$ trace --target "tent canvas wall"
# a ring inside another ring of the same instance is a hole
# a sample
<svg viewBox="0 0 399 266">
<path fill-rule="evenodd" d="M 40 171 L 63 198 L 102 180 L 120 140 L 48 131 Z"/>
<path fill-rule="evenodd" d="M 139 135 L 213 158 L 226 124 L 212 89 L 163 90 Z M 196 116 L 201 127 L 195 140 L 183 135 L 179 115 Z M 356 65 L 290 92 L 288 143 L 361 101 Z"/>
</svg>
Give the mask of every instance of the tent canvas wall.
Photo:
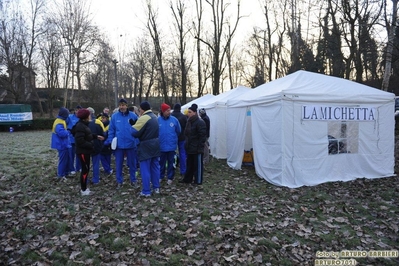
<svg viewBox="0 0 399 266">
<path fill-rule="evenodd" d="M 209 139 L 210 149 L 210 154 L 214 157 L 220 159 L 227 159 L 227 119 L 229 119 L 229 115 L 226 108 L 226 104 L 227 100 L 231 99 L 238 98 L 251 89 L 244 86 L 239 86 L 231 90 L 227 91 L 199 104 L 199 108 L 204 108 L 206 111 L 210 119 L 210 135 Z"/>
<path fill-rule="evenodd" d="M 229 144 L 227 154 L 227 162 L 230 167 L 240 170 L 246 134 L 251 134 L 255 165 L 257 175 L 273 184 L 293 188 L 306 185 L 310 186 L 331 181 L 348 181 L 357 178 L 376 178 L 394 175 L 394 94 L 386 92 L 344 79 L 303 71 L 299 71 L 287 76 L 262 85 L 248 92 L 238 99 L 227 100 L 229 116 L 227 127 L 227 140 Z M 335 143 L 338 149 L 335 153 L 330 150 L 331 143 Z M 252 125 L 248 133 L 245 126 L 249 118 Z M 335 138 L 329 140 L 329 135 Z"/>
</svg>

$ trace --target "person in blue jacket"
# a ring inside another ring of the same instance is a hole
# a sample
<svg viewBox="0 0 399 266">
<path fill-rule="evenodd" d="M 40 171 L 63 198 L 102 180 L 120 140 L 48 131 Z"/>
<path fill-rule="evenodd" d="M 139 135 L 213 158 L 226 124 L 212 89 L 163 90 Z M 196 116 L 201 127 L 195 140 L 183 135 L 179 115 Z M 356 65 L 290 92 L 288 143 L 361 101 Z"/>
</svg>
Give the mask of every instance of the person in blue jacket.
<svg viewBox="0 0 399 266">
<path fill-rule="evenodd" d="M 71 175 L 75 175 L 77 171 L 81 171 L 81 167 L 79 158 L 77 156 L 74 136 L 71 133 L 69 137 L 71 143 L 71 147 L 69 150 L 69 171 Z M 67 129 L 71 132 L 72 129 L 76 124 L 79 120 L 79 119 L 76 115 L 79 110 L 83 108 L 79 105 L 73 110 L 72 108 L 73 112 L 70 112 L 68 119 L 66 120 L 67 124 Z"/>
<path fill-rule="evenodd" d="M 167 170 L 166 172 L 168 181 L 167 182 L 170 186 L 174 178 L 175 173 L 174 162 L 175 158 L 176 150 L 178 146 L 178 137 L 181 131 L 180 123 L 175 116 L 171 116 L 171 107 L 165 103 L 161 103 L 161 112 L 158 118 L 159 128 L 160 152 L 161 152 L 160 159 L 160 181 L 163 180 L 165 173 L 166 165 L 167 163 Z"/>
<path fill-rule="evenodd" d="M 115 161 L 115 169 L 117 185 L 117 190 L 121 189 L 123 185 L 124 180 L 122 171 L 123 169 L 124 156 L 126 155 L 127 159 L 127 164 L 129 168 L 130 182 L 131 186 L 135 188 L 137 187 L 136 172 L 136 156 L 137 142 L 136 138 L 132 136 L 131 131 L 131 127 L 130 123 L 136 122 L 138 118 L 137 115 L 129 111 L 128 108 L 127 101 L 124 99 L 119 99 L 119 110 L 113 114 L 110 120 L 109 128 L 108 133 L 108 137 L 104 144 L 105 145 L 109 145 L 112 141 L 115 136 L 117 139 L 117 145 L 114 151 Z"/>
<path fill-rule="evenodd" d="M 70 133 L 67 129 L 66 121 L 69 115 L 69 110 L 63 107 L 61 107 L 59 111 L 58 115 L 53 124 L 52 131 L 51 144 L 51 148 L 58 150 L 58 159 L 57 176 L 57 180 L 66 181 L 66 177 L 69 172 L 69 149 L 71 148 L 70 139 L 69 140 Z"/>
<path fill-rule="evenodd" d="M 160 171 L 159 159 L 160 155 L 159 128 L 157 118 L 152 111 L 150 105 L 146 100 L 140 104 L 140 117 L 136 123 L 131 123 L 131 134 L 140 140 L 138 147 L 138 158 L 140 162 L 140 172 L 142 180 L 142 189 L 140 196 L 148 197 L 151 196 L 151 183 L 154 194 L 160 194 L 160 185 L 159 181 Z"/>
<path fill-rule="evenodd" d="M 93 139 L 94 149 L 92 153 L 91 152 L 92 167 L 92 171 L 93 177 L 92 175 L 91 183 L 95 185 L 99 183 L 100 181 L 100 161 L 101 155 L 100 153 L 103 147 L 103 141 L 97 138 Z M 104 137 L 104 128 L 103 124 L 100 120 L 96 119 L 95 112 L 95 111 L 92 107 L 88 107 L 87 109 L 90 113 L 90 121 L 88 125 L 92 133 L 93 134 Z"/>
</svg>

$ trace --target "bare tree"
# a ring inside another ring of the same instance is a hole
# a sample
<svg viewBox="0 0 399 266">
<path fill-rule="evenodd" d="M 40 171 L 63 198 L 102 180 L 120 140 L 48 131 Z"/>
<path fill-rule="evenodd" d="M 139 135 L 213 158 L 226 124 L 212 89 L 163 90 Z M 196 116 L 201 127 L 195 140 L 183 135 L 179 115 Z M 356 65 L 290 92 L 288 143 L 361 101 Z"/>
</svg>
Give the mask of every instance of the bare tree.
<svg viewBox="0 0 399 266">
<path fill-rule="evenodd" d="M 157 71 L 158 61 L 156 53 L 151 53 L 149 54 L 150 56 L 148 62 L 148 64 L 146 64 L 146 71 L 145 73 L 148 79 L 148 82 L 146 83 L 147 84 L 143 83 L 147 88 L 144 90 L 145 100 L 148 100 L 148 98 L 157 78 Z"/>
<path fill-rule="evenodd" d="M 90 98 L 106 104 L 106 105 L 111 107 L 114 99 L 113 86 L 114 76 L 112 58 L 113 58 L 112 49 L 109 43 L 103 39 L 99 44 L 99 49 L 96 55 L 92 64 L 90 65 L 91 71 L 87 76 L 85 83 L 87 88 L 90 92 Z"/>
<path fill-rule="evenodd" d="M 43 24 L 45 25 L 44 34 L 39 37 L 39 46 L 41 57 L 41 62 L 43 63 L 44 69 L 43 75 L 48 92 L 48 96 L 47 96 L 50 118 L 54 117 L 53 116 L 53 104 L 56 96 L 55 91 L 60 88 L 59 79 L 59 72 L 61 68 L 62 52 L 62 44 L 58 37 L 56 25 L 51 22 L 50 20 Z"/>
<path fill-rule="evenodd" d="M 251 36 L 248 41 L 248 45 L 245 49 L 246 53 L 249 57 L 253 70 L 247 79 L 247 81 L 251 87 L 256 87 L 260 85 L 265 83 L 265 72 L 267 68 L 266 62 L 267 52 L 268 51 L 267 46 L 267 42 L 266 31 L 260 29 L 254 28 Z"/>
<path fill-rule="evenodd" d="M 153 42 L 154 47 L 158 65 L 159 81 L 160 88 L 163 94 L 164 101 L 167 103 L 169 102 L 168 95 L 168 91 L 166 82 L 166 78 L 165 71 L 163 63 L 163 50 L 161 46 L 160 34 L 159 30 L 158 19 L 158 13 L 154 9 L 153 4 L 152 6 L 151 0 L 147 0 L 146 10 L 147 14 L 147 28 L 149 32 Z"/>
<path fill-rule="evenodd" d="M 293 18 L 289 16 L 288 8 L 292 1 L 291 0 L 277 1 L 271 1 L 265 0 L 261 2 L 265 23 L 253 28 L 253 32 L 248 39 L 248 43 L 244 50 L 249 56 L 248 64 L 251 68 L 245 78 L 251 87 L 255 87 L 277 78 L 285 75 L 288 71 L 289 60 L 284 59 L 288 56 L 292 57 L 291 50 L 286 49 L 284 43 L 286 40 L 288 23 Z"/>
<path fill-rule="evenodd" d="M 186 38 L 187 34 L 190 30 L 190 28 L 186 29 L 186 24 L 185 20 L 186 8 L 182 0 L 178 0 L 175 7 L 171 1 L 170 4 L 175 21 L 175 25 L 177 29 L 178 35 L 178 48 L 179 56 L 178 61 L 180 70 L 181 78 L 181 95 L 182 99 L 180 103 L 185 104 L 187 100 L 186 96 L 187 94 L 187 81 L 190 63 L 187 60 L 188 55 L 186 53 L 186 45 L 187 47 Z"/>
<path fill-rule="evenodd" d="M 214 95 L 218 95 L 220 90 L 221 78 L 223 74 L 225 61 L 225 57 L 228 50 L 233 37 L 237 29 L 237 27 L 241 18 L 240 13 L 240 1 L 237 2 L 237 14 L 232 27 L 228 19 L 229 19 L 226 15 L 226 11 L 230 4 L 225 2 L 224 0 L 205 0 L 211 9 L 213 26 L 212 40 L 207 40 L 197 36 L 196 37 L 210 49 L 212 54 L 212 91 Z M 231 29 L 225 34 L 226 27 Z"/>
<path fill-rule="evenodd" d="M 267 2 L 265 2 L 264 9 L 264 14 L 266 23 L 265 40 L 265 41 L 267 45 L 264 49 L 268 51 L 267 57 L 268 65 L 268 76 L 267 74 L 268 82 L 272 80 L 273 60 L 273 43 L 272 39 L 273 33 L 277 30 L 275 29 L 271 29 L 270 8 Z M 266 70 L 265 66 L 262 72 Z"/>
<path fill-rule="evenodd" d="M 291 66 L 289 72 L 294 72 L 300 69 L 299 54 L 299 37 L 300 31 L 298 26 L 299 22 L 299 17 L 297 4 L 297 0 L 291 0 L 291 29 L 289 30 L 289 34 L 291 42 Z"/>
<path fill-rule="evenodd" d="M 233 65 L 234 57 L 234 53 L 235 47 L 232 47 L 232 43 L 230 42 L 227 44 L 226 51 L 227 70 L 228 74 L 227 72 L 229 83 L 229 85 L 230 89 L 231 89 L 237 86 L 235 79 L 233 76 L 233 72 L 235 69 Z M 230 30 L 231 30 L 229 26 L 229 35 L 231 34 Z M 222 85 L 223 87 L 223 82 Z"/>
<path fill-rule="evenodd" d="M 5 68 L 8 75 L 4 74 L 2 77 L 2 81 L 5 91 L 3 97 L 7 96 L 7 99 L 13 103 L 19 103 L 24 99 L 25 93 L 24 78 L 20 70 L 23 65 L 23 43 L 21 39 L 23 35 L 24 25 L 24 21 L 19 9 L 10 3 L 4 2 L 0 9 L 1 13 L 0 24 L 0 44 L 1 48 L 0 61 L 1 65 Z"/>
<path fill-rule="evenodd" d="M 148 49 L 148 44 L 145 39 L 138 39 L 134 48 L 132 55 L 133 61 L 132 59 L 131 66 L 133 74 L 134 84 L 134 101 L 133 99 L 134 104 L 139 104 L 142 100 L 144 81 L 146 66 L 146 56 L 142 53 L 145 53 L 146 49 L 145 50 L 146 46 Z M 151 83 L 152 79 L 150 79 Z"/>
<path fill-rule="evenodd" d="M 81 67 L 86 64 L 92 62 L 92 58 L 91 54 L 93 51 L 95 46 L 99 41 L 99 37 L 98 28 L 93 24 L 90 12 L 90 7 L 86 1 L 87 0 L 63 0 L 63 4 L 54 15 L 56 23 L 58 27 L 62 37 L 66 43 L 67 47 L 69 48 L 67 60 L 65 88 L 66 92 L 69 84 L 68 79 L 69 75 L 71 72 L 76 75 L 78 87 L 78 98 L 80 98 L 80 93 L 82 89 L 82 78 Z M 64 105 L 67 106 L 67 94 L 65 93 Z M 70 100 L 73 101 L 73 91 Z"/>
<path fill-rule="evenodd" d="M 288 71 L 288 67 L 284 67 L 284 65 L 286 65 L 284 58 L 284 36 L 285 36 L 288 29 L 287 21 L 284 17 L 282 20 L 280 25 L 279 21 L 277 19 L 277 14 L 285 14 L 287 13 L 288 5 L 287 0 L 281 2 L 279 7 L 276 8 L 274 12 L 276 18 L 277 40 L 277 44 L 274 45 L 272 49 L 273 53 L 275 54 L 274 58 L 275 66 L 275 75 L 274 79 L 276 79 L 285 75 Z"/>
<path fill-rule="evenodd" d="M 274 2 L 266 1 L 263 3 L 264 7 L 264 12 L 265 22 L 266 28 L 264 29 L 257 26 L 253 28 L 253 32 L 250 37 L 248 41 L 248 47 L 245 49 L 247 54 L 250 56 L 252 64 L 253 72 L 247 80 L 251 87 L 256 87 L 266 82 L 266 80 L 270 81 L 272 80 L 273 60 L 274 55 L 273 50 L 274 47 L 272 37 L 274 33 L 277 29 L 272 29 L 271 27 L 273 14 L 270 7 L 274 4 Z M 278 25 L 277 20 L 275 25 Z"/>
<path fill-rule="evenodd" d="M 384 0 L 385 14 L 385 21 L 386 27 L 388 34 L 388 39 L 386 55 L 385 60 L 385 69 L 383 77 L 382 86 L 382 90 L 387 91 L 388 91 L 390 76 L 391 78 L 392 60 L 393 50 L 393 46 L 395 35 L 395 30 L 397 27 L 397 19 L 398 5 L 397 0 L 392 0 L 393 5 L 391 23 L 389 21 L 386 14 L 387 14 L 387 0 Z"/>
<path fill-rule="evenodd" d="M 338 11 L 338 6 L 333 3 L 332 0 L 328 0 L 327 6 L 325 10 L 325 15 L 321 18 L 319 23 L 320 27 L 321 36 L 318 42 L 316 61 L 316 65 L 320 73 L 328 74 L 334 76 L 344 78 L 345 69 L 344 56 L 342 50 L 342 38 L 343 32 L 341 26 L 339 22 Z"/>
<path fill-rule="evenodd" d="M 153 89 L 155 83 L 157 72 L 158 61 L 155 53 L 152 49 L 148 39 L 144 33 L 143 36 L 137 39 L 133 48 L 133 51 L 131 55 L 130 66 L 133 80 L 133 84 L 134 104 L 138 104 L 143 100 L 143 95 L 147 101 L 150 93 Z"/>
<path fill-rule="evenodd" d="M 40 13 L 42 13 L 44 9 L 44 0 L 30 0 L 30 9 L 31 13 L 30 22 L 30 34 L 28 34 L 29 40 L 27 37 L 24 43 L 24 46 L 26 50 L 27 58 L 27 65 L 28 69 L 33 69 L 33 57 L 36 50 L 37 41 L 39 36 L 43 33 L 41 29 L 37 29 L 37 25 Z M 43 116 L 43 110 L 42 106 L 41 101 L 37 92 L 36 88 L 32 88 L 32 91 L 36 98 L 38 102 L 39 112 L 40 110 L 40 116 Z M 28 71 L 28 80 L 32 80 L 33 71 Z"/>
<path fill-rule="evenodd" d="M 202 31 L 202 24 L 203 8 L 203 4 L 202 0 L 195 0 L 196 4 L 197 24 L 198 25 L 194 25 L 195 37 L 197 41 L 196 41 L 197 63 L 197 70 L 198 84 L 197 97 L 200 97 L 206 85 L 206 78 L 203 77 L 202 68 L 203 70 L 202 59 L 201 47 Z"/>
<path fill-rule="evenodd" d="M 345 0 L 341 0 L 342 12 L 342 28 L 344 31 L 344 39 L 348 47 L 350 52 L 346 60 L 345 78 L 349 79 L 352 71 L 352 66 L 354 65 L 356 72 L 355 74 L 357 82 L 362 82 L 363 78 L 364 65 L 363 64 L 360 50 L 361 42 L 363 41 L 360 36 L 362 31 L 359 27 L 366 27 L 366 31 L 370 30 L 375 24 L 378 19 L 382 9 L 382 6 L 380 2 L 376 2 L 372 0 L 355 0 L 350 2 Z"/>
</svg>

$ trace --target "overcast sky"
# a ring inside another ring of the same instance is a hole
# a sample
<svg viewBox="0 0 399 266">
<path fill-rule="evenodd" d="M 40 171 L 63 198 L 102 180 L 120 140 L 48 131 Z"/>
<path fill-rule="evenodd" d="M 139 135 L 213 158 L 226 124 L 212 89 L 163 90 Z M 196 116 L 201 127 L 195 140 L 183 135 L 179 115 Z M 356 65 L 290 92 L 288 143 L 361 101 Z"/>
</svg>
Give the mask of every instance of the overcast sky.
<svg viewBox="0 0 399 266">
<path fill-rule="evenodd" d="M 91 9 L 95 19 L 95 21 L 109 37 L 112 43 L 117 46 L 117 42 L 122 42 L 133 39 L 142 33 L 143 31 L 145 19 L 145 13 L 142 0 L 92 0 Z M 240 33 L 249 33 L 254 25 L 263 21 L 263 17 L 258 0 L 241 0 L 241 15 L 245 17 L 240 20 Z M 172 23 L 172 17 L 171 10 L 169 6 L 169 0 L 153 0 L 154 5 L 158 7 L 158 14 L 163 27 L 161 30 L 164 32 L 170 32 L 170 27 Z M 195 1 L 191 0 L 185 2 L 193 7 L 186 12 L 193 12 L 191 16 L 195 17 Z M 233 4 L 229 9 L 230 10 L 237 5 Z M 235 4 L 237 0 L 232 0 Z"/>
</svg>

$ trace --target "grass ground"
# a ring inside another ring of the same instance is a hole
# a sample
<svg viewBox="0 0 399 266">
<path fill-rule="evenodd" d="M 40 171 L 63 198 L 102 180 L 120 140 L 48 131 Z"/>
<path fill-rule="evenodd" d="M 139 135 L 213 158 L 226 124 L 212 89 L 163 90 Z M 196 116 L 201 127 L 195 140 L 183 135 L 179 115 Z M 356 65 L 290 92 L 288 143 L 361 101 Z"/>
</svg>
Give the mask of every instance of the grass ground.
<svg viewBox="0 0 399 266">
<path fill-rule="evenodd" d="M 139 190 L 126 185 L 119 191 L 115 191 L 115 176 L 108 177 L 102 176 L 100 184 L 90 189 L 95 193 L 88 197 L 80 196 L 79 176 L 71 177 L 65 184 L 54 181 L 56 175 L 57 153 L 49 148 L 50 131 L 28 132 L 0 133 L 0 261 L 6 265 L 247 265 L 315 265 L 317 259 L 329 259 L 344 250 L 366 251 L 399 249 L 399 177 L 391 177 L 372 180 L 360 179 L 349 182 L 333 182 L 311 187 L 292 189 L 274 186 L 257 177 L 253 168 L 247 167 L 240 171 L 231 170 L 224 160 L 213 160 L 206 168 L 203 186 L 194 186 L 175 183 L 169 186 L 162 182 L 161 195 L 148 198 L 138 198 Z M 350 257 L 347 263 L 356 262 L 360 265 L 399 265 L 399 258 Z"/>
</svg>

